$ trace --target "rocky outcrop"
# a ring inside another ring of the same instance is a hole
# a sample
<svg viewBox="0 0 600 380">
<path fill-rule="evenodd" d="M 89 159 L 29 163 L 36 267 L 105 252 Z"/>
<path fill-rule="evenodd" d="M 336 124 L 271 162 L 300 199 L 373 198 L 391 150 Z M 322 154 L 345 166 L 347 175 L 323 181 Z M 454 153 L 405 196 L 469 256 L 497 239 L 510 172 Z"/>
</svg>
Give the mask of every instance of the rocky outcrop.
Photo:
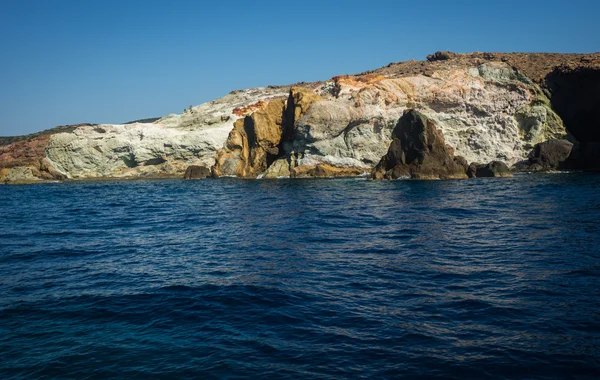
<svg viewBox="0 0 600 380">
<path fill-rule="evenodd" d="M 229 134 L 223 150 L 219 151 L 213 173 L 218 176 L 227 175 L 234 175 L 240 177 L 252 177 L 256 178 L 258 174 L 263 173 L 279 154 L 279 148 L 284 130 L 283 119 L 285 104 L 284 99 L 277 99 L 266 103 L 250 115 L 238 120 Z"/>
<path fill-rule="evenodd" d="M 199 128 L 195 130 L 182 130 L 175 128 L 168 128 L 159 124 L 133 124 L 128 126 L 114 125 L 101 125 L 94 127 L 77 128 L 73 133 L 53 135 L 45 149 L 47 158 L 56 171 L 63 174 L 68 178 L 129 177 L 150 177 L 181 176 L 187 167 L 191 164 L 210 166 L 217 149 L 222 145 L 230 127 L 220 127 Z"/>
<path fill-rule="evenodd" d="M 182 177 L 186 169 L 192 164 L 211 168 L 214 164 L 217 151 L 222 147 L 234 123 L 243 116 L 236 111 L 250 104 L 268 101 L 274 98 L 286 98 L 290 87 L 270 87 L 232 92 L 224 97 L 186 110 L 181 115 L 169 115 L 151 123 L 135 122 L 121 125 L 105 124 L 86 124 L 62 127 L 21 139 L 15 138 L 3 139 L 8 145 L 0 146 L 0 168 L 9 169 L 17 166 L 31 169 L 34 177 L 41 179 L 126 178 L 143 177 Z M 1 170 L 0 182 L 6 182 L 7 170 Z"/>
<path fill-rule="evenodd" d="M 457 54 L 452 52 L 446 51 L 438 51 L 437 53 L 431 54 L 427 56 L 427 60 L 431 62 L 438 61 L 443 61 L 451 59 L 457 56 Z"/>
<path fill-rule="evenodd" d="M 567 161 L 569 158 L 573 149 L 573 143 L 566 140 L 550 140 L 537 144 L 530 153 L 527 160 L 519 163 L 515 165 L 515 169 L 523 171 L 550 171 L 568 168 L 569 164 Z"/>
<path fill-rule="evenodd" d="M 285 156 L 286 148 L 289 150 L 295 136 L 295 121 L 301 118 L 311 105 L 322 100 L 320 96 L 309 90 L 301 88 L 293 88 L 286 99 L 276 99 L 256 105 L 252 109 L 252 113 L 237 121 L 227 139 L 224 149 L 220 150 L 213 170 L 216 176 L 231 175 L 248 178 L 255 178 L 259 175 L 264 174 L 268 167 L 280 157 Z M 276 172 L 267 173 L 268 178 L 284 173 L 291 174 L 288 160 L 288 167 L 284 168 L 286 160 L 278 162 Z"/>
<path fill-rule="evenodd" d="M 567 134 L 564 127 L 537 85 L 521 77 L 512 68 L 501 62 L 497 63 L 484 63 L 476 67 L 461 67 L 454 69 L 441 69 L 428 76 L 422 75 L 393 78 L 370 74 L 363 77 L 336 77 L 331 85 L 327 83 L 318 90 L 327 101 L 316 103 L 295 126 L 297 132 L 292 151 L 303 155 L 303 159 L 335 165 L 372 168 L 386 152 L 391 140 L 391 132 L 404 110 L 414 108 L 434 122 L 456 154 L 464 157 L 470 162 L 485 162 L 500 160 L 512 164 L 524 159 L 535 144 L 550 138 L 561 138 Z M 324 91 L 331 86 L 331 96 Z"/>
<path fill-rule="evenodd" d="M 455 161 L 452 150 L 446 146 L 443 135 L 435 126 L 434 122 L 415 110 L 409 110 L 401 117 L 392 134 L 392 140 L 388 152 L 377 165 L 373 171 L 372 178 L 377 179 L 393 179 L 404 178 L 427 179 L 467 178 L 462 159 Z"/>
<path fill-rule="evenodd" d="M 433 123 L 444 139 L 449 151 L 465 159 L 452 160 L 464 168 L 466 163 L 502 161 L 510 166 L 525 160 L 535 145 L 553 139 L 579 139 L 570 162 L 579 167 L 595 154 L 599 80 L 600 54 L 574 55 L 565 54 L 483 53 L 461 54 L 438 52 L 424 61 L 393 63 L 376 70 L 356 75 L 339 76 L 323 82 L 299 83 L 295 86 L 269 87 L 235 91 L 221 98 L 157 120 L 121 125 L 87 125 L 69 126 L 26 137 L 0 139 L 0 181 L 5 181 L 9 170 L 16 167 L 28 168 L 34 177 L 41 179 L 69 179 L 111 177 L 181 177 L 190 165 L 212 167 L 216 176 L 237 176 L 251 178 L 352 175 L 371 171 L 388 152 L 393 139 L 392 132 L 406 109 L 414 109 Z"/>
<path fill-rule="evenodd" d="M 387 152 L 392 139 L 392 131 L 405 109 L 414 108 L 434 122 L 451 148 L 469 162 L 487 162 L 499 160 L 512 164 L 523 160 L 535 144 L 550 138 L 561 138 L 567 134 L 561 120 L 554 112 L 540 87 L 503 62 L 483 62 L 477 66 L 456 66 L 451 64 L 427 75 L 380 75 L 373 73 L 355 76 L 341 76 L 317 85 L 293 90 L 286 105 L 274 107 L 276 117 L 264 117 L 272 103 L 253 108 L 254 114 L 247 115 L 243 123 L 238 121 L 217 161 L 214 172 L 218 175 L 234 175 L 254 178 L 261 175 L 267 178 L 293 175 L 293 168 L 299 166 L 315 169 L 319 164 L 357 172 L 369 172 Z M 276 131 L 274 140 L 267 143 L 252 140 L 252 136 L 264 129 Z M 302 107 L 298 107 L 299 102 L 289 100 L 300 95 L 314 99 Z M 269 121 L 265 123 L 256 123 L 256 118 Z M 275 144 L 281 130 L 280 144 Z M 278 113 L 283 106 L 281 121 Z M 305 173 L 317 173 L 306 168 Z M 276 168 L 269 169 L 276 162 Z"/>
<path fill-rule="evenodd" d="M 64 179 L 63 175 L 55 170 L 46 157 L 45 152 L 50 136 L 46 135 L 39 135 L 39 136 L 20 141 L 13 142 L 4 146 L 0 146 L 0 183 L 4 182 L 9 183 L 27 183 L 41 180 Z"/>
<path fill-rule="evenodd" d="M 211 176 L 211 171 L 209 168 L 202 166 L 192 165 L 187 168 L 184 174 L 183 178 L 187 180 L 196 179 L 202 179 L 207 178 Z"/>
<path fill-rule="evenodd" d="M 472 163 L 467 170 L 467 174 L 469 178 L 488 177 L 513 177 L 512 173 L 509 167 L 504 163 L 500 161 L 492 161 L 491 163 L 485 164 Z"/>
</svg>

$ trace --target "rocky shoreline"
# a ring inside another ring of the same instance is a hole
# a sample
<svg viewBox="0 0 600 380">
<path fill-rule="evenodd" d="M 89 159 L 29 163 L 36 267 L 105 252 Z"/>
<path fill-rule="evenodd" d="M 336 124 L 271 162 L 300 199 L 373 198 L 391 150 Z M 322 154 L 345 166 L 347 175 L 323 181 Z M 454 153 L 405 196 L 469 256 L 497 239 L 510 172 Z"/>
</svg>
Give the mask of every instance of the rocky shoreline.
<svg viewBox="0 0 600 380">
<path fill-rule="evenodd" d="M 379 69 L 359 74 L 334 77 L 328 81 L 234 91 L 222 98 L 159 119 L 119 125 L 93 124 L 67 126 L 22 137 L 0 138 L 0 183 L 10 184 L 117 178 L 202 178 L 228 176 L 247 178 L 317 178 L 367 175 L 371 179 L 433 179 L 508 176 L 514 171 L 599 170 L 600 163 L 600 54 L 455 53 L 437 52 L 424 61 L 394 63 Z"/>
</svg>

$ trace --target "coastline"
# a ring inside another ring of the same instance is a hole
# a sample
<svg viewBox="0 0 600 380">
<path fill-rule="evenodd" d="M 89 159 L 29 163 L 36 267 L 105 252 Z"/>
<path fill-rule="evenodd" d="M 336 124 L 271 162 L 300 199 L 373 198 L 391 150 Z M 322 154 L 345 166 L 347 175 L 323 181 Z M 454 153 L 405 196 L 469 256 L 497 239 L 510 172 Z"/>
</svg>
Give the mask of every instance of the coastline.
<svg viewBox="0 0 600 380">
<path fill-rule="evenodd" d="M 89 180 L 180 177 L 187 169 L 198 168 L 190 177 L 229 176 L 251 178 L 356 176 L 365 172 L 377 179 L 413 178 L 437 179 L 511 175 L 511 169 L 536 171 L 600 169 L 600 132 L 593 122 L 600 105 L 596 87 L 600 77 L 600 54 L 506 53 L 469 53 L 436 52 L 423 61 L 406 61 L 353 75 L 339 75 L 329 80 L 283 86 L 270 86 L 233 91 L 221 98 L 187 109 L 181 114 L 123 124 L 79 124 L 19 137 L 0 138 L 0 182 L 30 184 L 48 180 Z"/>
</svg>

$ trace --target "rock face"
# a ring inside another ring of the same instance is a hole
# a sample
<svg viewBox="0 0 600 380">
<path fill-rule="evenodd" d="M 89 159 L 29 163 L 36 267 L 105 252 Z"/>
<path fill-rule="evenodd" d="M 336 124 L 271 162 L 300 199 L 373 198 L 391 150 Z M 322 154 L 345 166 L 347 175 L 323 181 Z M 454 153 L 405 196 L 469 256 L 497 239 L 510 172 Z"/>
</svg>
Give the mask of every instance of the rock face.
<svg viewBox="0 0 600 380">
<path fill-rule="evenodd" d="M 221 127 L 200 128 L 190 131 L 168 128 L 159 124 L 135 124 L 127 126 L 112 125 L 78 128 L 73 133 L 52 135 L 46 150 L 46 155 L 55 170 L 69 178 L 120 177 L 165 176 L 181 176 L 189 164 L 212 166 L 211 158 L 225 139 L 229 128 Z"/>
<path fill-rule="evenodd" d="M 513 177 L 512 173 L 508 166 L 504 163 L 500 161 L 493 161 L 487 164 L 481 164 L 473 163 L 468 167 L 467 172 L 469 178 L 488 177 Z"/>
<path fill-rule="evenodd" d="M 219 151 L 214 171 L 216 176 L 233 175 L 241 177 L 255 177 L 264 172 L 279 154 L 279 147 L 283 133 L 283 116 L 286 102 L 282 99 L 276 99 L 264 104 L 250 116 L 240 119 L 234 124 L 234 128 L 229 134 L 223 150 Z"/>
<path fill-rule="evenodd" d="M 211 171 L 208 167 L 192 165 L 187 168 L 184 174 L 183 178 L 187 180 L 196 179 L 202 179 L 207 178 L 211 176 Z"/>
<path fill-rule="evenodd" d="M 27 167 L 15 167 L 6 171 L 5 182 L 11 184 L 27 184 L 39 182 L 40 178 L 36 177 L 33 172 L 31 168 Z"/>
<path fill-rule="evenodd" d="M 251 115 L 246 116 L 236 122 L 234 128 L 228 136 L 224 149 L 219 151 L 213 173 L 218 176 L 229 175 L 254 178 L 266 171 L 268 167 L 280 157 L 285 155 L 285 145 L 291 144 L 295 136 L 294 124 L 296 120 L 301 118 L 307 109 L 313 104 L 322 100 L 320 96 L 309 90 L 301 88 L 295 88 L 290 91 L 288 99 L 276 99 L 256 105 Z M 290 167 L 285 168 L 284 161 L 279 161 L 276 168 L 267 174 L 267 179 L 276 176 L 290 174 Z"/>
<path fill-rule="evenodd" d="M 214 171 L 218 175 L 234 175 L 253 178 L 260 176 L 267 178 L 294 175 L 294 172 L 315 173 L 318 164 L 359 173 L 370 172 L 387 152 L 392 140 L 392 131 L 405 110 L 410 108 L 416 110 L 433 122 L 442 133 L 446 142 L 456 153 L 470 162 L 487 162 L 499 160 L 512 164 L 523 160 L 535 144 L 551 138 L 562 138 L 567 134 L 560 118 L 555 113 L 540 87 L 503 62 L 483 62 L 473 66 L 452 64 L 452 56 L 445 60 L 433 60 L 437 70 L 426 74 L 411 75 L 366 73 L 361 75 L 336 77 L 329 81 L 292 90 L 285 105 L 278 101 L 257 106 L 252 114 L 236 124 L 217 160 Z M 266 135 L 260 131 L 273 131 L 272 139 L 254 140 L 253 136 Z M 294 167 L 304 167 L 295 172 Z M 276 162 L 277 168 L 269 169 Z"/>
<path fill-rule="evenodd" d="M 118 178 L 141 177 L 182 177 L 186 169 L 191 165 L 210 167 L 214 166 L 217 150 L 222 147 L 236 120 L 243 118 L 243 108 L 251 104 L 267 101 L 273 98 L 286 98 L 290 87 L 269 87 L 232 92 L 224 97 L 186 110 L 180 115 L 170 115 L 151 123 L 131 123 L 120 125 L 105 124 L 99 125 L 89 124 L 61 127 L 49 133 L 23 139 L 11 138 L 2 139 L 9 144 L 0 147 L 0 182 L 6 182 L 8 170 L 14 167 L 29 168 L 37 179 L 74 179 L 111 177 Z"/>
<path fill-rule="evenodd" d="M 403 178 L 426 179 L 467 178 L 461 158 L 457 163 L 454 159 L 452 150 L 447 147 L 442 133 L 436 129 L 435 124 L 422 114 L 414 110 L 408 110 L 400 119 L 392 134 L 392 140 L 387 153 L 376 166 L 372 173 L 372 178 L 379 179 L 394 179 Z"/>
<path fill-rule="evenodd" d="M 596 131 L 596 110 L 600 109 L 598 89 L 600 64 L 600 55 L 472 53 L 464 54 L 442 52 L 431 55 L 426 61 L 395 63 L 376 70 L 356 75 L 339 76 L 323 82 L 302 83 L 292 86 L 258 88 L 233 92 L 221 98 L 154 121 L 119 125 L 86 125 L 70 126 L 20 138 L 0 138 L 0 182 L 5 182 L 9 171 L 16 167 L 29 168 L 32 176 L 41 179 L 68 179 L 110 177 L 148 177 L 181 176 L 190 165 L 211 167 L 215 176 L 263 177 L 359 175 L 371 171 L 388 152 L 393 139 L 392 132 L 406 109 L 414 109 L 433 123 L 444 139 L 449 151 L 463 157 L 456 162 L 464 168 L 468 163 L 500 161 L 513 165 L 524 160 L 535 145 L 551 139 L 573 138 L 566 131 L 563 119 L 582 148 L 577 165 L 595 155 Z"/>
<path fill-rule="evenodd" d="M 4 182 L 9 183 L 26 183 L 40 180 L 63 179 L 62 174 L 54 170 L 45 155 L 45 149 L 51 136 L 39 136 L 28 140 L 18 141 L 4 146 L 0 146 L 0 183 Z"/>
</svg>

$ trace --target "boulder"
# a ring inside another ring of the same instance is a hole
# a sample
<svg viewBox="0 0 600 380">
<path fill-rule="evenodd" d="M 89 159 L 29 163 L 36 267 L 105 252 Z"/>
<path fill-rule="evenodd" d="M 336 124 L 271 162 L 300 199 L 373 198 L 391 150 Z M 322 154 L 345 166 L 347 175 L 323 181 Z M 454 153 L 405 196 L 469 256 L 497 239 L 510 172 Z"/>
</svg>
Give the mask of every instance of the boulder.
<svg viewBox="0 0 600 380">
<path fill-rule="evenodd" d="M 383 156 L 373 171 L 371 176 L 375 179 L 395 179 L 404 177 L 418 179 L 463 178 L 467 177 L 464 166 L 467 163 L 460 159 L 455 160 L 452 150 L 446 146 L 442 133 L 438 131 L 432 121 L 416 110 L 407 110 L 399 120 L 391 135 L 393 139 L 385 156 Z"/>
<path fill-rule="evenodd" d="M 514 165 L 515 169 L 521 171 L 546 171 L 564 169 L 568 167 L 573 166 L 573 162 L 567 162 L 571 155 L 574 145 L 569 141 L 561 139 L 553 139 L 535 145 L 533 149 L 529 154 L 527 160 L 518 163 Z"/>
<path fill-rule="evenodd" d="M 554 170 L 559 169 L 562 162 L 566 161 L 571 153 L 573 147 L 572 143 L 566 140 L 550 140 L 537 144 L 529 155 L 528 157 L 530 164 L 538 164 L 545 170 Z"/>
<path fill-rule="evenodd" d="M 512 173 L 510 169 L 504 162 L 500 161 L 493 161 L 487 164 L 483 164 L 471 163 L 467 171 L 468 178 L 487 177 L 512 177 Z"/>
<path fill-rule="evenodd" d="M 427 56 L 427 60 L 431 62 L 449 60 L 455 57 L 456 57 L 457 54 L 452 52 L 446 51 L 438 51 L 433 54 L 431 54 Z"/>
<path fill-rule="evenodd" d="M 264 174 L 263 178 L 275 178 L 290 177 L 291 173 L 290 172 L 290 164 L 287 159 L 278 159 L 272 163 Z"/>
<path fill-rule="evenodd" d="M 202 166 L 192 165 L 187 168 L 184 175 L 184 179 L 188 180 L 195 179 L 202 179 L 207 178 L 211 176 L 211 171 L 209 168 Z"/>
</svg>

